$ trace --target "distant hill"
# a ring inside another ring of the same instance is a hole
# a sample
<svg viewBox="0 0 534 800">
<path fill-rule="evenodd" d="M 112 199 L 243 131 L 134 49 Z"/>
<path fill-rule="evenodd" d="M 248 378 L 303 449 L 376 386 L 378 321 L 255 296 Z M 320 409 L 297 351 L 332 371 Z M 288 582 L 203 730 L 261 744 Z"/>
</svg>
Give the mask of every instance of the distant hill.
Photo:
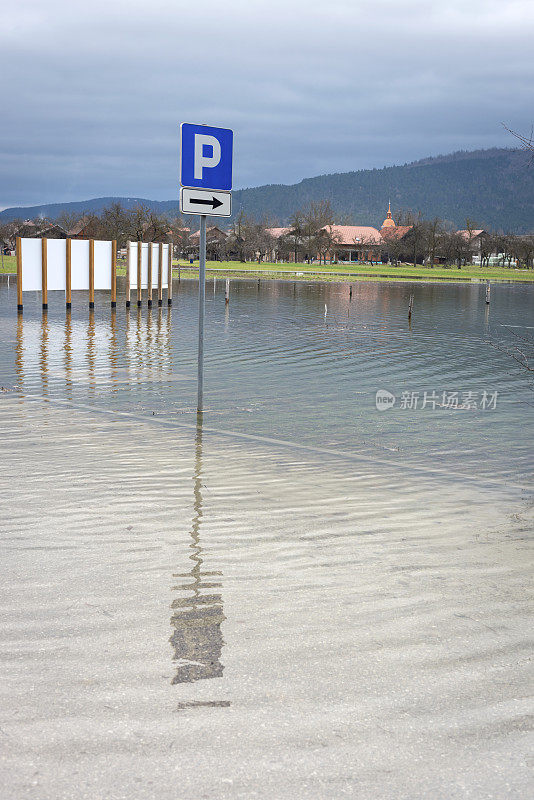
<svg viewBox="0 0 534 800">
<path fill-rule="evenodd" d="M 133 208 L 141 204 L 159 211 L 162 202 L 158 201 L 153 201 L 142 198 L 103 197 L 82 201 L 46 204 L 28 207 L 17 207 L 7 208 L 0 212 L 0 221 L 10 221 L 16 219 L 34 219 L 40 217 L 44 217 L 48 219 L 54 219 L 63 212 L 83 215 L 85 213 L 99 213 L 105 208 L 115 202 L 120 202 L 124 208 Z"/>
<path fill-rule="evenodd" d="M 380 225 L 384 218 L 388 200 L 391 199 L 392 209 L 420 211 L 428 218 L 436 216 L 449 221 L 458 227 L 464 227 L 467 216 L 478 226 L 513 232 L 534 232 L 534 163 L 530 163 L 530 156 L 522 150 L 506 149 L 493 149 L 483 151 L 461 152 L 394 167 L 320 176 L 304 180 L 292 186 L 274 185 L 242 190 L 234 194 L 234 212 L 241 208 L 256 216 L 266 214 L 283 225 L 295 210 L 312 200 L 329 199 L 337 215 L 350 217 L 352 222 L 364 225 Z"/>
<path fill-rule="evenodd" d="M 312 201 L 329 199 L 337 216 L 357 224 L 379 226 L 384 218 L 389 198 L 394 211 L 405 210 L 421 211 L 427 219 L 437 216 L 463 228 L 467 216 L 478 226 L 517 233 L 534 232 L 534 165 L 526 152 L 516 149 L 492 149 L 468 152 L 464 151 L 426 159 L 405 165 L 318 176 L 293 185 L 276 184 L 238 190 L 233 193 L 233 215 L 242 210 L 258 218 L 267 218 L 273 223 L 286 224 L 293 212 Z M 177 213 L 178 201 L 156 201 L 140 198 L 107 197 L 74 203 L 61 203 L 23 208 L 6 209 L 0 213 L 0 220 L 5 221 L 18 218 L 32 218 L 39 215 L 53 218 L 63 211 L 82 213 L 86 211 L 98 212 L 111 202 L 118 201 L 128 208 L 140 203 L 158 212 Z"/>
</svg>

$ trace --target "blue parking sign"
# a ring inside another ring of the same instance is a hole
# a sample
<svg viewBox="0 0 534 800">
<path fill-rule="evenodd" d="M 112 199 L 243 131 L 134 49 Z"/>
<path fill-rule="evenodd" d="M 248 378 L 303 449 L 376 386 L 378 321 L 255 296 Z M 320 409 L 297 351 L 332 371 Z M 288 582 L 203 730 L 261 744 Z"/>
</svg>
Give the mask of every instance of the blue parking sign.
<svg viewBox="0 0 534 800">
<path fill-rule="evenodd" d="M 189 123 L 181 123 L 181 186 L 229 191 L 232 187 L 233 130 Z"/>
</svg>

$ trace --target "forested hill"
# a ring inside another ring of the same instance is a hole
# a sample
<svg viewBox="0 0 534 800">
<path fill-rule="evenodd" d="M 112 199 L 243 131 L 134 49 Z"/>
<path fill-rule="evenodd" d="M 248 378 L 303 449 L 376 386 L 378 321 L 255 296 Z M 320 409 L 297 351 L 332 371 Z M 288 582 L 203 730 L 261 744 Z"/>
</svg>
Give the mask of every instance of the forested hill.
<svg viewBox="0 0 534 800">
<path fill-rule="evenodd" d="M 513 149 L 492 149 L 469 152 L 460 152 L 394 167 L 326 175 L 310 178 L 293 185 L 268 185 L 235 191 L 233 195 L 233 215 L 242 210 L 257 218 L 280 224 L 286 223 L 294 212 L 311 201 L 328 199 L 340 221 L 357 224 L 379 226 L 384 218 L 389 198 L 394 211 L 403 210 L 421 211 L 426 218 L 437 216 L 463 228 L 467 217 L 478 226 L 515 233 L 534 232 L 534 163 L 525 151 Z M 0 215 L 1 221 L 19 218 L 33 218 L 40 215 L 53 219 L 63 211 L 76 213 L 99 212 L 112 202 L 117 201 L 130 208 L 140 203 L 158 212 L 177 213 L 177 201 L 156 201 L 139 198 L 106 197 L 75 203 L 61 203 L 24 208 L 5 209 Z"/>
<path fill-rule="evenodd" d="M 421 211 L 426 218 L 437 216 L 451 222 L 458 227 L 464 227 L 467 216 L 478 226 L 517 233 L 534 232 L 534 163 L 526 152 L 520 150 L 495 149 L 486 151 L 462 152 L 400 166 L 321 176 L 304 180 L 292 186 L 274 185 L 243 190 L 234 194 L 234 213 L 241 208 L 254 216 L 266 215 L 284 224 L 294 211 L 312 200 L 329 199 L 336 214 L 340 216 L 348 216 L 353 223 L 378 226 L 383 221 L 389 198 L 393 210 Z"/>
</svg>

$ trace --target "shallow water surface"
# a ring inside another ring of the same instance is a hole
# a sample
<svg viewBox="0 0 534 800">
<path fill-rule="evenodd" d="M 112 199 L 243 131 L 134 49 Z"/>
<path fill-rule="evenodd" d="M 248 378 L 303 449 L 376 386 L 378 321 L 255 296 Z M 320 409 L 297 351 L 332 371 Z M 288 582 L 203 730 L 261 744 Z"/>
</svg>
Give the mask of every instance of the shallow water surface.
<svg viewBox="0 0 534 800">
<path fill-rule="evenodd" d="M 528 755 L 532 743 L 528 701 L 532 503 L 533 380 L 527 368 L 532 351 L 534 286 L 494 285 L 488 310 L 482 285 L 354 284 L 352 298 L 347 284 L 235 281 L 226 307 L 223 282 L 207 283 L 205 415 L 196 418 L 196 284 L 175 282 L 173 308 L 119 308 L 112 315 L 106 295 L 98 296 L 94 315 L 88 312 L 86 294 L 79 293 L 67 318 L 61 295 L 51 294 L 45 318 L 37 296 L 27 295 L 22 318 L 16 315 L 16 290 L 0 283 L 0 367 L 2 431 L 2 556 L 4 571 L 1 706 L 2 781 L 12 798 L 340 798 L 521 798 L 530 793 Z M 394 407 L 379 412 L 375 400 L 378 389 L 396 395 Z M 409 293 L 416 294 L 411 326 L 406 318 Z"/>
</svg>

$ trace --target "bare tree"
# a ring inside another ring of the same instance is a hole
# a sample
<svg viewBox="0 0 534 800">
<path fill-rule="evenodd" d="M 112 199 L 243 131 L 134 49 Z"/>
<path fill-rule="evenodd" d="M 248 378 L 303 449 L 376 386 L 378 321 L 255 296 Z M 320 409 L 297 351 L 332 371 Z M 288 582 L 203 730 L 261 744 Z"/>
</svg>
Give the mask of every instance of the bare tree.
<svg viewBox="0 0 534 800">
<path fill-rule="evenodd" d="M 116 240 L 118 248 L 124 248 L 127 240 L 130 234 L 130 217 L 120 203 L 116 202 L 103 209 L 101 216 L 101 225 L 103 234 L 106 239 Z"/>
<path fill-rule="evenodd" d="M 297 263 L 298 259 L 298 255 L 301 250 L 305 235 L 306 225 L 305 214 L 301 211 L 296 211 L 290 219 L 291 239 L 293 246 L 294 263 Z"/>
<path fill-rule="evenodd" d="M 444 231 L 444 226 L 442 220 L 435 216 L 434 219 L 426 223 L 426 247 L 428 258 L 428 263 L 431 269 L 433 268 L 435 263 L 436 253 L 439 247 Z"/>
<path fill-rule="evenodd" d="M 525 136 L 517 132 L 512 130 L 503 123 L 502 122 L 503 127 L 521 143 L 523 149 L 533 154 L 534 158 L 534 126 L 531 130 L 529 136 Z"/>
<path fill-rule="evenodd" d="M 327 224 L 317 232 L 315 242 L 320 258 L 325 265 L 327 257 L 329 254 L 331 262 L 335 254 L 336 245 L 340 244 L 342 236 L 337 232 L 332 224 Z"/>
<path fill-rule="evenodd" d="M 512 248 L 513 253 L 518 265 L 522 265 L 527 269 L 533 268 L 534 264 L 534 235 L 526 235 L 514 237 Z"/>
<path fill-rule="evenodd" d="M 316 254 L 320 254 L 324 239 L 323 229 L 334 224 L 334 216 L 329 199 L 316 202 L 311 202 L 305 207 L 295 212 L 290 221 L 291 233 L 293 243 L 295 263 L 298 259 L 298 252 L 302 251 L 305 258 L 310 261 Z"/>
<path fill-rule="evenodd" d="M 145 206 L 139 205 L 127 212 L 128 224 L 128 234 L 131 239 L 135 241 L 143 241 L 144 232 L 149 218 L 149 211 Z"/>
<path fill-rule="evenodd" d="M 501 352 L 508 355 L 522 367 L 530 372 L 534 372 L 534 340 L 527 332 L 519 333 L 505 325 L 505 330 L 511 335 L 511 339 L 505 339 L 501 336 L 491 336 L 489 340 L 490 345 Z"/>
<path fill-rule="evenodd" d="M 154 211 L 148 211 L 148 218 L 144 230 L 144 237 L 146 241 L 157 242 L 167 242 L 172 238 L 168 218 L 164 215 L 155 213 Z"/>
<path fill-rule="evenodd" d="M 426 254 L 427 232 L 425 223 L 420 212 L 417 216 L 413 218 L 413 222 L 411 222 L 411 229 L 406 238 L 406 242 L 409 247 L 412 263 L 415 268 L 417 265 L 418 259 L 423 259 Z"/>
<path fill-rule="evenodd" d="M 181 215 L 179 215 L 169 220 L 169 230 L 173 245 L 173 249 L 177 256 L 185 257 L 187 254 L 191 245 L 190 239 L 191 235 L 190 227 L 188 226 Z"/>
<path fill-rule="evenodd" d="M 74 228 L 77 223 L 81 220 L 82 216 L 77 213 L 65 211 L 62 211 L 55 220 L 57 224 L 61 226 L 67 232 Z"/>
</svg>

